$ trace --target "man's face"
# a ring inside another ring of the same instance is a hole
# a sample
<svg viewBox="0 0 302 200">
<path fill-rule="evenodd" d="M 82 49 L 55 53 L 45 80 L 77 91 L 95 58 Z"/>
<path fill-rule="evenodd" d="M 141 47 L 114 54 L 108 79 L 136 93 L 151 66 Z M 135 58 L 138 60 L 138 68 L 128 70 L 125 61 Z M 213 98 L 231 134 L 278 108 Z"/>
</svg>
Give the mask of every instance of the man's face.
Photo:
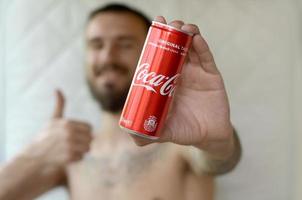
<svg viewBox="0 0 302 200">
<path fill-rule="evenodd" d="M 146 35 L 147 29 L 143 21 L 138 17 L 130 13 L 124 12 L 105 12 L 97 15 L 88 23 L 86 33 L 87 52 L 86 53 L 86 68 L 88 84 L 93 95 L 102 106 L 104 110 L 115 113 L 121 110 L 126 99 L 127 95 L 135 70 Z"/>
</svg>

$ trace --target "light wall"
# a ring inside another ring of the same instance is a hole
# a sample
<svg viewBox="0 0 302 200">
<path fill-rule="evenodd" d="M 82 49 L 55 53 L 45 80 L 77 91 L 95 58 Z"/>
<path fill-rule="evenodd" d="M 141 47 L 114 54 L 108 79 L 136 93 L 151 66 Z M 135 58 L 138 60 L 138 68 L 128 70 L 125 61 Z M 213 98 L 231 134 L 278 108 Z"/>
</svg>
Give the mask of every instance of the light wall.
<svg viewBox="0 0 302 200">
<path fill-rule="evenodd" d="M 231 104 L 232 120 L 240 135 L 244 150 L 242 161 L 233 173 L 217 178 L 217 200 L 285 200 L 300 200 L 302 184 L 301 171 L 302 165 L 301 144 L 302 139 L 301 114 L 302 108 L 301 85 L 302 51 L 301 2 L 297 0 L 232 0 L 193 0 L 189 1 L 177 0 L 155 0 L 151 1 L 131 0 L 124 2 L 143 10 L 152 17 L 156 15 L 164 15 L 170 20 L 177 18 L 199 25 L 202 33 L 207 40 L 214 54 L 217 63 L 224 77 Z M 5 94 L 5 98 L 0 101 L 2 110 L 5 101 L 6 115 L 0 114 L 0 131 L 6 126 L 5 136 L 1 135 L 0 144 L 6 137 L 5 148 L 0 147 L 0 157 L 6 149 L 6 159 L 11 158 L 36 136 L 50 117 L 54 104 L 54 89 L 58 87 L 63 89 L 67 100 L 67 109 L 66 116 L 91 122 L 95 128 L 101 126 L 99 109 L 89 96 L 83 74 L 84 52 L 83 37 L 84 23 L 87 13 L 96 6 L 108 1 L 84 0 L 13 0 L 5 1 L 6 23 L 4 34 L 1 38 L 5 38 L 4 58 L 0 76 L 3 89 L 0 94 Z M 65 190 L 61 187 L 40 199 L 68 199 Z"/>
<path fill-rule="evenodd" d="M 5 96 L 5 69 L 4 64 L 5 50 L 4 31 L 4 2 L 0 1 L 0 162 L 4 160 L 5 152 L 5 100 L 4 102 Z"/>
<path fill-rule="evenodd" d="M 301 143 L 302 139 L 302 99 L 302 25 L 301 21 L 302 17 L 302 1 L 297 0 L 295 5 L 298 6 L 295 8 L 299 11 L 296 14 L 297 19 L 300 19 L 300 23 L 297 24 L 296 37 L 293 38 L 294 42 L 295 49 L 294 53 L 295 55 L 293 75 L 293 82 L 292 87 L 294 88 L 293 97 L 293 111 L 294 131 L 295 135 L 293 145 L 293 156 L 295 169 L 293 173 L 294 181 L 294 199 L 297 200 L 302 199 L 302 159 L 302 147 Z"/>
</svg>

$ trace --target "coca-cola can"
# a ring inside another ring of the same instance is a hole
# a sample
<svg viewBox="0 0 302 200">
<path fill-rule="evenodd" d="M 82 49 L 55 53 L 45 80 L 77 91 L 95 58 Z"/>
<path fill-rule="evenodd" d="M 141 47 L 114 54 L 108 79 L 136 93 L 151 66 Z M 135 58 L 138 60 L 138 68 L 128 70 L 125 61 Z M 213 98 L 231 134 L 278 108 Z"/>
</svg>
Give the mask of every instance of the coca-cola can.
<svg viewBox="0 0 302 200">
<path fill-rule="evenodd" d="M 192 41 L 192 34 L 168 25 L 154 21 L 153 21 L 148 33 L 132 82 L 121 116 L 119 123 L 120 127 L 130 133 L 148 139 L 155 140 L 160 137 L 160 131 L 166 119 L 167 114 L 175 89 L 177 81 L 179 78 L 184 61 Z"/>
</svg>

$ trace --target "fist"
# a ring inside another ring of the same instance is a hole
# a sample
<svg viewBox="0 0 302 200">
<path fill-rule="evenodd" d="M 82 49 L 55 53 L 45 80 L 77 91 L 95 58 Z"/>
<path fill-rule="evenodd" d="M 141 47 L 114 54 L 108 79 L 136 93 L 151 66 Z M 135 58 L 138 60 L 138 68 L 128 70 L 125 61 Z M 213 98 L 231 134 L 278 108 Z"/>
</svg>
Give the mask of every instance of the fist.
<svg viewBox="0 0 302 200">
<path fill-rule="evenodd" d="M 30 146 L 29 152 L 34 155 L 48 165 L 64 167 L 71 162 L 81 160 L 84 154 L 88 152 L 90 148 L 90 144 L 92 140 L 92 129 L 89 124 L 84 122 L 66 119 L 63 114 L 64 112 L 65 100 L 63 95 L 61 91 L 57 90 L 56 93 L 56 103 L 54 112 L 52 117 L 45 129 L 39 134 L 39 138 Z"/>
</svg>

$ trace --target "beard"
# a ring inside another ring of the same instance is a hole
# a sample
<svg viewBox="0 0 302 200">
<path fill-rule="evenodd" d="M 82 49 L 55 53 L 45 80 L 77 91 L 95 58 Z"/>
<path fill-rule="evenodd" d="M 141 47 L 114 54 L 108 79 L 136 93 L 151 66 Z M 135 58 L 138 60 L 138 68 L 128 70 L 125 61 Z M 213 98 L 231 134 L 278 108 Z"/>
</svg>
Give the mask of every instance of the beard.
<svg viewBox="0 0 302 200">
<path fill-rule="evenodd" d="M 98 102 L 102 109 L 111 113 L 117 113 L 121 111 L 125 103 L 128 93 L 130 86 L 130 84 L 126 85 L 128 86 L 126 87 L 120 91 L 116 91 L 112 85 L 113 84 L 106 84 L 106 87 L 108 87 L 108 91 L 106 92 L 102 92 L 98 90 L 97 89 L 90 81 L 88 81 L 88 85 L 91 93 L 94 99 Z"/>
<path fill-rule="evenodd" d="M 87 79 L 89 89 L 94 99 L 96 100 L 103 110 L 112 113 L 118 113 L 122 110 L 126 100 L 131 84 L 132 79 L 131 81 L 130 79 L 127 84 L 126 83 L 122 89 L 116 88 L 115 84 L 109 82 L 105 84 L 105 88 L 102 92 L 91 80 Z M 119 69 L 121 69 L 121 66 L 115 66 Z"/>
</svg>

